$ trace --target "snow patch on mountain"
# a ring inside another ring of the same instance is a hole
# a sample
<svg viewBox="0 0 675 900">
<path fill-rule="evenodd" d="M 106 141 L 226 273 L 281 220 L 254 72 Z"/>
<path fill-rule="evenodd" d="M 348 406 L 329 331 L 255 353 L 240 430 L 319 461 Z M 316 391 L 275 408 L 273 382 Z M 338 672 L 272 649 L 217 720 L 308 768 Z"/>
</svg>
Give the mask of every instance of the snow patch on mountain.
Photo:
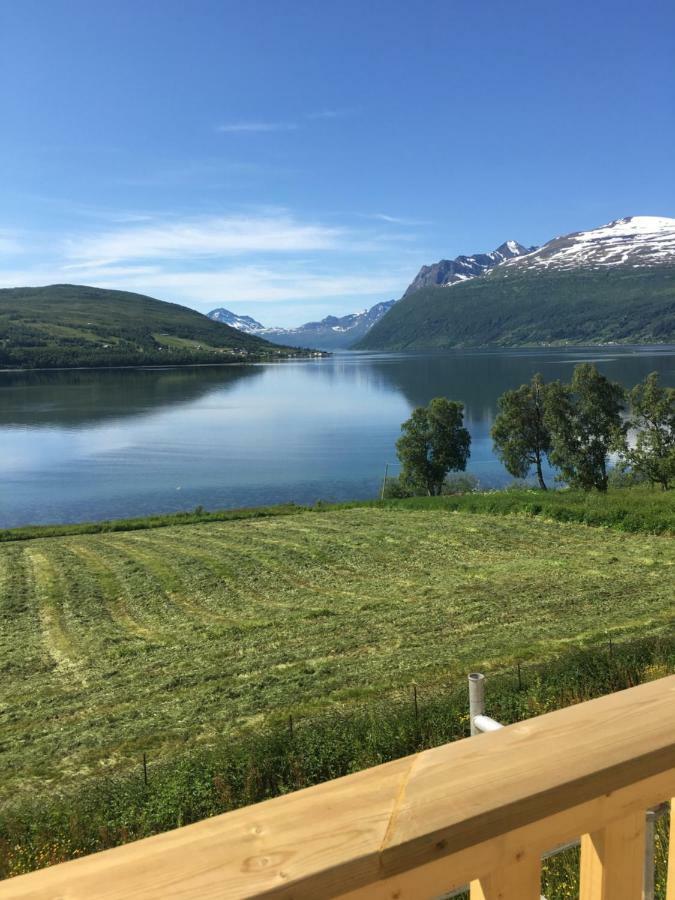
<svg viewBox="0 0 675 900">
<path fill-rule="evenodd" d="M 636 268 L 675 263 L 675 219 L 655 216 L 631 216 L 615 220 L 598 228 L 557 237 L 525 256 L 507 261 L 500 268 L 501 274 L 542 269 L 554 269 L 565 270 L 579 268 L 611 267 L 620 265 Z"/>
<path fill-rule="evenodd" d="M 265 330 L 263 325 L 256 320 L 249 316 L 240 316 L 222 307 L 213 310 L 208 313 L 208 317 L 215 321 L 223 323 L 235 328 L 243 332 L 253 334 L 259 334 Z"/>
</svg>

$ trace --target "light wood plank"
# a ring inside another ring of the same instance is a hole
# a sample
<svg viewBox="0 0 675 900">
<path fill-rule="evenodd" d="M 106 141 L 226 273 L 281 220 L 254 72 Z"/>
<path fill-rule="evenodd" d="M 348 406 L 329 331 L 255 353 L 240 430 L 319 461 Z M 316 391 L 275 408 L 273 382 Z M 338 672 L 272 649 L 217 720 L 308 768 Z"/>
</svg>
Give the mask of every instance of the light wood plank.
<svg viewBox="0 0 675 900">
<path fill-rule="evenodd" d="M 675 769 L 571 808 L 546 819 L 515 829 L 488 841 L 479 843 L 411 870 L 388 877 L 366 887 L 340 895 L 340 900 L 430 900 L 469 883 L 479 872 L 508 866 L 523 847 L 541 855 L 555 846 L 578 838 L 583 834 L 662 802 L 662 798 L 670 796 L 675 788 Z"/>
<path fill-rule="evenodd" d="M 0 898 L 15 900 L 171 900 L 218 900 L 264 896 L 302 900 L 333 896 L 357 885 L 373 883 L 380 876 L 377 850 L 382 845 L 401 786 L 408 774 L 412 757 L 391 763 L 164 833 L 0 883 Z"/>
<path fill-rule="evenodd" d="M 645 811 L 640 811 L 610 824 L 602 829 L 582 836 L 581 845 L 580 900 L 642 900 L 645 836 Z"/>
<path fill-rule="evenodd" d="M 382 857 L 383 872 L 390 876 L 537 820 L 541 820 L 596 796 L 603 796 L 633 782 L 675 767 L 675 733 L 669 730 L 675 722 L 675 675 L 667 678 L 518 723 L 501 730 L 423 752 L 416 765 L 414 775 L 409 781 Z"/>
<path fill-rule="evenodd" d="M 540 900 L 541 862 L 539 855 L 523 852 L 509 865 L 495 870 L 484 876 L 472 881 L 470 889 L 470 900 Z"/>
</svg>

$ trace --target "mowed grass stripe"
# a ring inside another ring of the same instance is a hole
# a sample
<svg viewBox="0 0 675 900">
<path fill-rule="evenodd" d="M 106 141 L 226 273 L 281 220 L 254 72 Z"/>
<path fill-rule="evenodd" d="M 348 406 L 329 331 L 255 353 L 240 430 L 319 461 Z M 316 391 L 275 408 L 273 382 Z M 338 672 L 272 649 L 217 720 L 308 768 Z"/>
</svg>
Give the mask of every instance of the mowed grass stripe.
<svg viewBox="0 0 675 900">
<path fill-rule="evenodd" d="M 39 631 L 33 628 L 32 624 L 38 616 L 39 605 L 32 588 L 32 583 L 27 570 L 27 558 L 24 547 L 14 545 L 8 554 L 0 554 L 0 615 L 2 623 L 0 630 L 0 664 L 4 679 L 8 679 L 12 687 L 22 687 L 22 679 L 35 671 L 41 671 L 45 669 L 42 640 Z"/>
<path fill-rule="evenodd" d="M 169 527 L 159 530 L 48 538 L 20 545 L 0 545 L 2 608 L 14 641 L 33 662 L 0 683 L 3 720 L 11 725 L 0 750 L 4 796 L 119 766 L 137 765 L 143 751 L 166 758 L 187 746 L 214 741 L 266 716 L 296 714 L 384 694 L 410 683 L 456 677 L 475 667 L 489 668 L 550 655 L 568 643 L 662 630 L 672 626 L 673 539 L 533 520 L 429 511 L 356 508 L 321 513 Z M 51 658 L 41 649 L 46 608 Z M 21 665 L 21 656 L 14 651 L 11 665 Z"/>
<path fill-rule="evenodd" d="M 74 633 L 76 613 L 73 608 L 72 585 L 70 580 L 64 576 L 62 568 L 63 554 L 53 555 L 48 548 L 29 546 L 25 551 L 29 561 L 34 593 L 39 602 L 38 615 L 45 653 L 54 661 L 56 674 L 65 679 L 76 678 L 86 685 L 88 673 L 86 662 L 80 659 L 80 642 Z"/>
<path fill-rule="evenodd" d="M 126 535 L 117 535 L 59 539 L 65 542 L 77 540 L 77 546 L 82 546 L 94 554 L 98 561 L 97 565 L 114 572 L 116 582 L 121 588 L 121 593 L 116 595 L 116 600 L 124 605 L 125 615 L 135 626 L 136 632 L 144 632 L 147 640 L 161 641 L 172 640 L 176 623 L 185 621 L 181 605 L 174 602 L 170 594 L 172 585 L 168 587 L 163 573 L 158 574 L 156 567 L 148 566 L 147 561 L 139 558 L 139 553 L 128 547 L 125 540 Z"/>
<path fill-rule="evenodd" d="M 197 620 L 207 623 L 215 623 L 235 628 L 250 626 L 242 614 L 249 609 L 248 596 L 237 589 L 236 576 L 234 571 L 219 564 L 210 553 L 208 541 L 193 542 L 188 540 L 172 547 L 173 562 L 179 570 L 182 586 L 182 595 L 173 597 L 189 615 L 191 611 Z M 149 553 L 158 553 L 157 547 L 152 541 L 141 540 Z M 253 626 L 261 624 L 260 620 L 253 620 Z"/>
<path fill-rule="evenodd" d="M 125 584 L 115 571 L 114 566 L 104 558 L 91 541 L 86 543 L 70 540 L 67 549 L 81 560 L 82 569 L 94 583 L 93 587 L 96 592 L 107 605 L 112 620 L 118 629 L 121 628 L 132 636 L 144 640 L 152 639 L 153 633 L 140 621 L 134 617 L 129 602 L 129 593 Z"/>
<path fill-rule="evenodd" d="M 213 612 L 202 601 L 205 580 L 209 590 L 217 589 L 217 583 L 204 578 L 205 570 L 203 564 L 183 552 L 183 545 L 173 544 L 171 558 L 167 559 L 166 554 L 161 552 L 161 546 L 133 533 L 117 548 L 149 573 L 161 587 L 162 593 L 172 606 L 171 615 L 182 621 L 186 620 L 195 623 L 212 623 L 229 622 L 229 617 Z"/>
</svg>

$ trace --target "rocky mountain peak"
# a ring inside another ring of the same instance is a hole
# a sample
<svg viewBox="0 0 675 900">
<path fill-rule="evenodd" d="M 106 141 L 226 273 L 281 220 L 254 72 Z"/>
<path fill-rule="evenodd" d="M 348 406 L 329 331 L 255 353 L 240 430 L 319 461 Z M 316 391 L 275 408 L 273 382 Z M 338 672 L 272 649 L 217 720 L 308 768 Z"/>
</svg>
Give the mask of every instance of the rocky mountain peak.
<svg viewBox="0 0 675 900">
<path fill-rule="evenodd" d="M 447 286 L 464 281 L 482 275 L 504 262 L 529 253 L 537 248 L 527 248 L 514 240 L 507 240 L 492 252 L 475 254 L 471 256 L 461 255 L 452 260 L 443 259 L 429 266 L 422 267 L 405 292 L 404 297 L 428 286 Z"/>
</svg>

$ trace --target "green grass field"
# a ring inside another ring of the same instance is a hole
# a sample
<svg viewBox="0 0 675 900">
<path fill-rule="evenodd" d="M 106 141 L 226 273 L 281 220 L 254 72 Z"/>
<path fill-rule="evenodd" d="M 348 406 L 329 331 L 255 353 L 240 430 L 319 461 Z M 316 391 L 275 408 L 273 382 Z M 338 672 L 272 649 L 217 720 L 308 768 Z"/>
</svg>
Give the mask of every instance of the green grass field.
<svg viewBox="0 0 675 900">
<path fill-rule="evenodd" d="M 3 799 L 15 802 L 39 788 L 42 796 L 88 777 L 136 766 L 145 750 L 153 762 L 171 759 L 186 749 L 211 745 L 244 727 L 291 714 L 304 715 L 382 696 L 415 680 L 423 684 L 440 677 L 458 677 L 474 667 L 489 669 L 558 655 L 567 647 L 672 630 L 673 538 L 509 515 L 499 516 L 393 504 L 388 507 L 361 507 L 111 533 L 87 534 L 7 542 L 0 544 L 2 745 L 0 759 Z"/>
</svg>

